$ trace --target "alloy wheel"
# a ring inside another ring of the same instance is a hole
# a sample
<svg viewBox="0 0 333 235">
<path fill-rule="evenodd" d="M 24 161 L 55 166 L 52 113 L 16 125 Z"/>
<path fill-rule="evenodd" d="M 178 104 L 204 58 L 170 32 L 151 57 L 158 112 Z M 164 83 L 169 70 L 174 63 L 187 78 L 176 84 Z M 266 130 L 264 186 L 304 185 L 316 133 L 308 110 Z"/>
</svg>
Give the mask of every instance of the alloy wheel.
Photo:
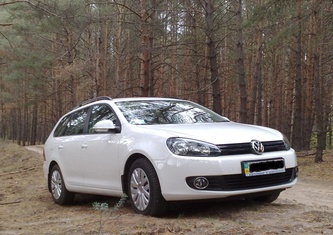
<svg viewBox="0 0 333 235">
<path fill-rule="evenodd" d="M 134 204 L 138 210 L 143 211 L 148 207 L 150 199 L 150 186 L 148 178 L 144 170 L 140 168 L 137 168 L 132 172 L 130 184 L 130 189 L 131 197 L 133 201 Z"/>
<path fill-rule="evenodd" d="M 61 175 L 59 171 L 56 170 L 52 172 L 51 181 L 51 186 L 52 194 L 55 199 L 59 199 L 61 195 L 62 191 L 62 180 Z"/>
</svg>

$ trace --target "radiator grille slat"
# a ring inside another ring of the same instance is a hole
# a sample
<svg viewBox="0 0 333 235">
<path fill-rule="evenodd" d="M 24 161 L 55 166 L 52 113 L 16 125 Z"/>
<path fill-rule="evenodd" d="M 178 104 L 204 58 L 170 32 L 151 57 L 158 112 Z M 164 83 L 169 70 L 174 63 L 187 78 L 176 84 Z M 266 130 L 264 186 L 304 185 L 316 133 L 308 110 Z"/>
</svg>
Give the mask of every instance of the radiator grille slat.
<svg viewBox="0 0 333 235">
<path fill-rule="evenodd" d="M 218 145 L 219 148 L 221 152 L 221 155 L 226 155 L 245 154 L 251 153 L 253 152 L 251 143 L 238 143 L 236 144 L 228 144 Z M 283 141 L 282 140 L 280 141 L 271 141 L 261 142 L 264 146 L 264 152 L 282 151 L 287 150 L 287 149 Z"/>
</svg>

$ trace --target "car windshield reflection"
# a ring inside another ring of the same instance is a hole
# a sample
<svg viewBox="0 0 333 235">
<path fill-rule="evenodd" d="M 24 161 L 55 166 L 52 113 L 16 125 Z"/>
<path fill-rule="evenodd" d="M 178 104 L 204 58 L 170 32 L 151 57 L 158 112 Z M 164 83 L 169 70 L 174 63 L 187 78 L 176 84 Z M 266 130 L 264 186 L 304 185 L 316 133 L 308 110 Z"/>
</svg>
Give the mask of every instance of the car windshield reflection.
<svg viewBox="0 0 333 235">
<path fill-rule="evenodd" d="M 159 101 L 153 100 L 154 101 L 144 100 L 142 101 L 127 101 L 115 102 L 129 123 L 135 125 L 147 125 L 170 124 L 182 124 L 203 123 L 228 122 L 228 119 L 217 114 L 210 110 L 203 107 L 190 102 L 176 101 L 167 101 L 163 100 Z"/>
</svg>

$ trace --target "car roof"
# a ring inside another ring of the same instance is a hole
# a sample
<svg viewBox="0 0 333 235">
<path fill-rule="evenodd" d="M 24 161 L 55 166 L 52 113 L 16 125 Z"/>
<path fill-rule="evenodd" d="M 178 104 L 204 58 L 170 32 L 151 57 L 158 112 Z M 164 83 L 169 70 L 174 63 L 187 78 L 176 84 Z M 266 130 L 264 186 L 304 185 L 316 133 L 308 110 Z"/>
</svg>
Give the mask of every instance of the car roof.
<svg viewBox="0 0 333 235">
<path fill-rule="evenodd" d="M 179 101 L 184 101 L 184 100 L 176 98 L 171 98 L 165 97 L 167 98 L 159 97 L 135 97 L 117 98 L 113 98 L 106 96 L 100 96 L 102 97 L 97 97 L 83 101 L 78 105 L 74 107 L 71 111 L 78 110 L 78 109 L 86 107 L 92 104 L 106 103 L 110 102 L 114 102 L 133 101 L 154 100 L 160 100 Z"/>
<path fill-rule="evenodd" d="M 128 97 L 126 98 L 117 98 L 113 99 L 114 102 L 125 101 L 132 101 L 149 100 L 175 100 L 180 101 L 181 99 L 174 98 L 170 98 L 166 97 L 167 98 L 159 97 Z"/>
</svg>

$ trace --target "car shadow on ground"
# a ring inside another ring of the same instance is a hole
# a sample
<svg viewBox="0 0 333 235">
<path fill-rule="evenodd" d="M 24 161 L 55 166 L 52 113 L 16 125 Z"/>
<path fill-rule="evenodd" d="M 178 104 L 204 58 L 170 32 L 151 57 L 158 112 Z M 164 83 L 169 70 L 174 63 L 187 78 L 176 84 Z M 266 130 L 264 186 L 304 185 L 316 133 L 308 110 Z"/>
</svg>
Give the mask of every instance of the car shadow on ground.
<svg viewBox="0 0 333 235">
<path fill-rule="evenodd" d="M 258 203 L 253 201 L 249 199 L 232 199 L 228 200 L 215 200 L 193 201 L 188 201 L 170 202 L 168 212 L 162 218 L 174 218 L 185 217 L 189 218 L 194 217 L 202 217 L 202 218 L 219 216 L 218 217 L 229 216 L 244 211 L 255 211 L 267 209 L 267 210 L 272 207 L 282 207 L 286 206 L 290 208 L 291 205 L 275 203 L 265 204 Z M 121 198 L 104 196 L 94 195 L 80 194 L 76 194 L 74 204 L 73 206 L 78 206 L 86 208 L 93 208 L 93 203 L 107 203 L 109 209 L 114 209 Z M 125 201 L 127 202 L 120 208 L 120 213 L 135 213 L 132 209 L 129 201 Z"/>
</svg>

